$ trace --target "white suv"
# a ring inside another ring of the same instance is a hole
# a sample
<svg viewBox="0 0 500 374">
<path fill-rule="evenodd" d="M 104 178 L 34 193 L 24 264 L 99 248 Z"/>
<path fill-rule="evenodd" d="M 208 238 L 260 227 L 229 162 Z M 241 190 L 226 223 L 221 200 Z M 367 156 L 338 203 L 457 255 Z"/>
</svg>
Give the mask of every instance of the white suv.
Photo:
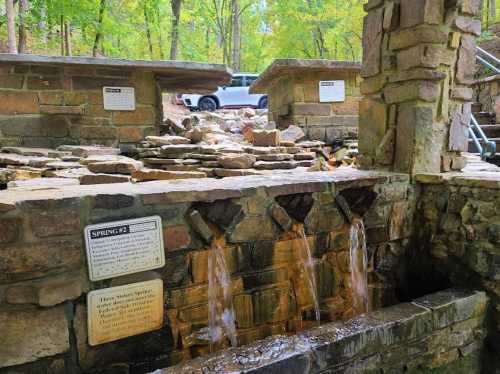
<svg viewBox="0 0 500 374">
<path fill-rule="evenodd" d="M 257 74 L 238 73 L 233 75 L 230 86 L 219 87 L 217 91 L 212 94 L 206 95 L 184 94 L 180 97 L 185 106 L 193 110 L 208 111 L 214 111 L 221 108 L 231 108 L 252 107 L 262 109 L 267 108 L 267 95 L 257 94 L 249 94 L 249 88 L 254 81 L 258 78 Z"/>
</svg>

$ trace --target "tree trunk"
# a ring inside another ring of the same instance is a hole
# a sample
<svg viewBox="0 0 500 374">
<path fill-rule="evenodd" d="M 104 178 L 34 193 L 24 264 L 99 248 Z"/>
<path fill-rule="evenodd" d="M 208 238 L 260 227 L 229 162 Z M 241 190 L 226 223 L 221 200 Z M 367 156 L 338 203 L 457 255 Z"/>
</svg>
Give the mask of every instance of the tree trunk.
<svg viewBox="0 0 500 374">
<path fill-rule="evenodd" d="M 232 67 L 235 72 L 239 72 L 241 69 L 241 17 L 240 19 L 241 12 L 239 4 L 239 0 L 232 0 Z"/>
<path fill-rule="evenodd" d="M 160 12 L 159 5 L 157 2 L 156 13 L 156 19 L 158 31 L 158 35 L 159 49 L 161 61 L 165 59 L 165 57 L 163 49 L 163 42 L 161 25 Z"/>
<path fill-rule="evenodd" d="M 144 12 L 146 31 L 147 37 L 150 55 L 151 60 L 152 59 L 154 58 L 153 51 L 153 47 L 151 34 L 150 25 L 147 7 L 146 3 L 144 3 Z"/>
<path fill-rule="evenodd" d="M 106 0 L 100 0 L 100 5 L 98 19 L 98 23 L 96 35 L 93 48 L 93 56 L 97 58 L 99 46 L 101 42 L 102 36 L 102 29 L 101 31 L 104 14 L 104 13 L 106 6 Z"/>
<path fill-rule="evenodd" d="M 26 51 L 27 32 L 26 29 L 26 12 L 27 14 L 29 3 L 28 5 L 28 0 L 19 0 L 19 26 L 18 30 L 19 34 L 18 49 L 19 53 L 25 53 Z"/>
<path fill-rule="evenodd" d="M 47 10 L 46 3 L 42 2 L 40 6 L 40 20 L 38 24 L 39 31 L 40 29 L 42 33 L 41 37 L 41 41 L 45 44 L 47 44 L 49 39 L 47 24 L 46 20 L 47 18 Z"/>
<path fill-rule="evenodd" d="M 72 56 L 72 52 L 71 35 L 71 27 L 69 22 L 67 20 L 64 24 L 64 31 L 65 47 L 65 51 L 67 56 Z"/>
<path fill-rule="evenodd" d="M 490 0 L 490 16 L 491 18 L 493 23 L 495 22 L 496 18 L 496 0 Z"/>
<path fill-rule="evenodd" d="M 17 54 L 16 38 L 15 27 L 15 16 L 14 11 L 13 0 L 5 0 L 7 19 L 8 44 L 8 49 L 9 53 Z"/>
<path fill-rule="evenodd" d="M 64 28 L 64 15 L 61 15 L 60 18 L 60 26 L 60 43 L 61 55 L 64 56 L 65 54 L 65 47 Z"/>
<path fill-rule="evenodd" d="M 172 17 L 171 32 L 171 37 L 170 60 L 176 60 L 178 55 L 178 48 L 179 30 L 180 16 L 181 10 L 182 0 L 171 0 Z"/>
</svg>

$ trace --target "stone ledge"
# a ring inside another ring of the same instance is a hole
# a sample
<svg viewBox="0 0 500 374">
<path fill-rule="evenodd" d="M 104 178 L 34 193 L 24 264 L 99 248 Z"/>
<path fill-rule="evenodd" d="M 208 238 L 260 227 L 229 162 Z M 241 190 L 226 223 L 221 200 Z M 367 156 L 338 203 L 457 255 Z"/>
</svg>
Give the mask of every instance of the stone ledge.
<svg viewBox="0 0 500 374">
<path fill-rule="evenodd" d="M 117 71 L 124 75 L 128 72 L 132 71 L 153 72 L 161 82 L 166 89 L 173 87 L 177 88 L 181 91 L 192 90 L 200 90 L 208 92 L 215 90 L 217 86 L 221 86 L 230 82 L 232 71 L 224 65 L 181 61 L 157 61 L 131 60 L 108 58 L 43 56 L 28 54 L 16 54 L 0 53 L 0 63 L 9 64 L 15 64 L 16 66 L 27 65 L 34 65 L 38 66 L 39 71 L 48 73 L 57 74 L 57 67 L 65 67 L 81 69 L 91 68 L 95 67 L 115 69 L 111 71 L 115 76 Z"/>
<path fill-rule="evenodd" d="M 452 173 L 430 174 L 417 174 L 415 177 L 415 181 L 422 184 L 424 184 L 458 186 L 476 188 L 494 189 L 499 191 L 500 187 L 500 172 L 478 172 L 474 173 Z"/>
<path fill-rule="evenodd" d="M 316 71 L 333 73 L 344 72 L 352 72 L 359 73 L 361 70 L 361 64 L 358 62 L 315 59 L 276 59 L 260 76 L 252 85 L 250 88 L 250 93 L 254 94 L 266 92 L 274 80 L 286 74 L 292 73 L 300 75 L 305 72 Z"/>
<path fill-rule="evenodd" d="M 56 201 L 78 199 L 86 197 L 96 197 L 102 195 L 123 195 L 141 197 L 145 205 L 163 203 L 223 200 L 253 195 L 259 190 L 271 196 L 318 192 L 327 191 L 330 187 L 342 189 L 355 187 L 372 186 L 378 183 L 399 181 L 408 182 L 409 176 L 402 174 L 364 171 L 348 168 L 336 170 L 332 172 L 300 172 L 289 174 L 237 177 L 227 179 L 159 181 L 136 184 L 127 183 L 86 186 L 71 186 L 33 191 L 0 191 L 1 212 L 15 209 L 16 205 L 35 201 L 39 206 Z"/>
<path fill-rule="evenodd" d="M 336 367 L 351 361 L 355 357 L 360 360 L 398 345 L 410 344 L 417 338 L 429 339 L 437 330 L 446 328 L 462 321 L 484 315 L 488 300 L 484 292 L 459 290 L 447 290 L 415 300 L 413 303 L 404 303 L 357 317 L 346 323 L 331 323 L 294 336 L 276 336 L 242 347 L 215 354 L 208 357 L 199 358 L 185 364 L 155 372 L 157 374 L 172 374 L 182 372 L 199 373 L 216 372 L 276 372 L 280 370 L 287 373 L 295 373 L 318 372 L 329 367 Z M 457 346 L 443 348 L 457 349 Z M 477 321 L 478 328 L 482 321 Z"/>
</svg>

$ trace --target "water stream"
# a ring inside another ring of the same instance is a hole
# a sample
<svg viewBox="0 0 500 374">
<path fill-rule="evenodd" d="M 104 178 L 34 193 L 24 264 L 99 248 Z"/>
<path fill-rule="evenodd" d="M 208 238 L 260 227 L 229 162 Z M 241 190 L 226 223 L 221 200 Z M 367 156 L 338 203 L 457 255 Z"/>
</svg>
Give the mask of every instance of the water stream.
<svg viewBox="0 0 500 374">
<path fill-rule="evenodd" d="M 357 218 L 352 221 L 350 232 L 350 250 L 351 272 L 351 281 L 353 297 L 353 306 L 357 314 L 365 313 L 369 311 L 368 298 L 368 287 L 367 272 L 368 264 L 365 228 L 362 219 Z"/>
<path fill-rule="evenodd" d="M 209 326 L 209 333 L 212 352 L 214 344 L 221 343 L 225 337 L 229 339 L 233 347 L 237 347 L 237 336 L 235 322 L 235 314 L 233 306 L 232 285 L 229 271 L 226 263 L 222 246 L 218 243 L 218 239 L 214 239 L 210 249 L 208 261 L 208 279 L 209 283 L 208 294 Z"/>
<path fill-rule="evenodd" d="M 300 241 L 299 254 L 301 265 L 303 266 L 306 277 L 313 301 L 316 321 L 320 324 L 320 315 L 319 300 L 317 290 L 317 285 L 315 273 L 314 264 L 310 248 L 304 229 L 303 225 L 298 225 L 296 229 Z"/>
</svg>

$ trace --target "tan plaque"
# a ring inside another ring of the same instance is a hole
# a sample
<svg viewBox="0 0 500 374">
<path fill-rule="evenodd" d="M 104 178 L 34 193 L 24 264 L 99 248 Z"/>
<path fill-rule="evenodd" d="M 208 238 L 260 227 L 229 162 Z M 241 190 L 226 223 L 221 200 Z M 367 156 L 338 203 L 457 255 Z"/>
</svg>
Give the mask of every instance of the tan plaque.
<svg viewBox="0 0 500 374">
<path fill-rule="evenodd" d="M 88 332 L 89 344 L 93 346 L 156 330 L 161 329 L 163 322 L 163 283 L 161 279 L 93 291 L 87 295 L 88 311 Z"/>
</svg>

